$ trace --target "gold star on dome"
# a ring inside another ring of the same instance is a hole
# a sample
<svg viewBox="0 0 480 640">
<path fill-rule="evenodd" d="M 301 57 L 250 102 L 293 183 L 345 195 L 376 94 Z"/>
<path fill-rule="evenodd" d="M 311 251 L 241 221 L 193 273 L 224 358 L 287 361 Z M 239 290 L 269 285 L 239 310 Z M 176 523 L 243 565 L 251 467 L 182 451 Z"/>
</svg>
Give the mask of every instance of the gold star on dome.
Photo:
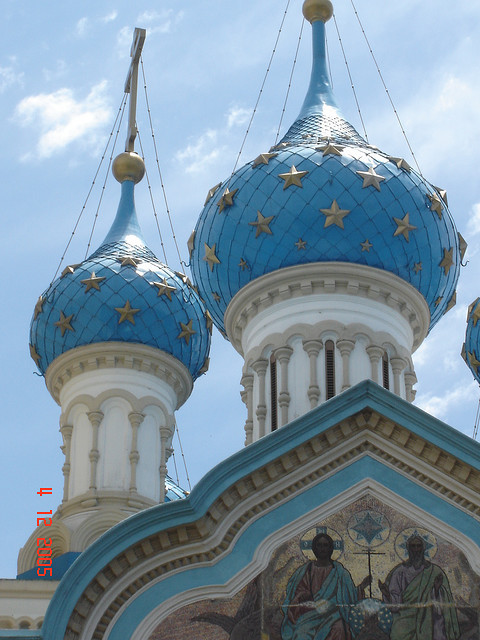
<svg viewBox="0 0 480 640">
<path fill-rule="evenodd" d="M 434 188 L 440 196 L 445 204 L 446 205 L 448 206 L 448 202 L 447 191 L 444 189 L 434 186 Z"/>
<path fill-rule="evenodd" d="M 395 217 L 393 218 L 396 224 L 397 224 L 397 228 L 393 235 L 394 237 L 399 235 L 403 235 L 407 242 L 409 242 L 409 232 L 418 228 L 410 224 L 409 219 L 409 213 L 406 213 L 403 219 L 400 219 Z"/>
<path fill-rule="evenodd" d="M 55 322 L 54 325 L 60 328 L 61 332 L 61 336 L 63 337 L 66 331 L 75 331 L 71 324 L 74 313 L 69 316 L 65 316 L 63 311 L 60 311 L 60 317 L 59 321 Z"/>
<path fill-rule="evenodd" d="M 440 267 L 444 268 L 444 275 L 448 275 L 450 269 L 453 265 L 453 247 L 448 250 L 444 248 L 443 250 L 444 254 L 443 258 L 439 265 Z"/>
<path fill-rule="evenodd" d="M 62 278 L 69 274 L 70 274 L 74 273 L 75 269 L 77 269 L 80 265 L 80 263 L 79 263 L 71 265 L 67 266 L 66 266 L 62 272 L 60 277 Z"/>
<path fill-rule="evenodd" d="M 389 157 L 388 160 L 396 165 L 398 169 L 403 169 L 409 172 L 411 171 L 411 168 L 409 164 L 402 158 L 393 157 Z"/>
<path fill-rule="evenodd" d="M 30 345 L 32 344 L 29 345 L 30 355 L 37 366 L 38 366 L 40 359 L 41 361 L 41 356 L 37 353 L 35 345 Z"/>
<path fill-rule="evenodd" d="M 140 311 L 140 309 L 135 309 L 131 307 L 129 300 L 127 300 L 124 307 L 118 308 L 114 308 L 120 315 L 118 322 L 119 325 L 125 321 L 129 321 L 131 324 L 135 324 L 134 315 Z"/>
<path fill-rule="evenodd" d="M 443 299 L 443 296 L 439 296 L 434 302 L 435 306 L 438 307 Z"/>
<path fill-rule="evenodd" d="M 433 194 L 427 194 L 427 196 L 431 203 L 431 208 L 430 206 L 431 211 L 432 211 L 436 212 L 439 217 L 440 221 L 442 218 L 442 202 L 439 196 L 435 193 Z"/>
<path fill-rule="evenodd" d="M 470 365 L 476 369 L 478 373 L 478 367 L 480 366 L 480 362 L 477 358 L 474 351 L 468 353 L 468 358 Z"/>
<path fill-rule="evenodd" d="M 187 243 L 187 247 L 189 252 L 189 257 L 191 258 L 193 251 L 194 247 L 195 231 L 196 230 L 193 230 L 189 238 Z"/>
<path fill-rule="evenodd" d="M 456 305 L 457 299 L 457 293 L 455 290 L 450 300 L 449 301 L 445 310 L 444 313 L 445 314 L 449 311 Z"/>
<path fill-rule="evenodd" d="M 188 286 L 191 286 L 191 282 L 187 275 L 183 273 L 178 271 L 175 271 L 175 274 L 180 278 L 182 282 Z"/>
<path fill-rule="evenodd" d="M 181 322 L 180 321 L 180 325 L 182 330 L 178 336 L 177 335 L 177 339 L 181 339 L 184 338 L 187 345 L 189 345 L 190 337 L 196 333 L 193 329 L 192 327 L 193 321 L 191 318 L 188 323 L 189 324 L 185 324 Z"/>
<path fill-rule="evenodd" d="M 97 277 L 94 272 L 92 272 L 90 278 L 82 280 L 80 283 L 85 285 L 86 286 L 85 291 L 86 294 L 90 289 L 94 289 L 100 291 L 100 288 L 99 283 L 106 279 L 105 277 Z"/>
<path fill-rule="evenodd" d="M 170 301 L 172 300 L 172 292 L 176 291 L 176 287 L 172 286 L 167 283 L 166 278 L 162 278 L 162 282 L 153 282 L 152 284 L 158 289 L 157 294 L 157 298 L 165 294 Z"/>
<path fill-rule="evenodd" d="M 262 233 L 272 235 L 272 231 L 270 230 L 269 226 L 274 217 L 272 216 L 264 217 L 260 211 L 257 211 L 257 221 L 247 223 L 251 226 L 256 226 L 256 234 L 255 239 Z"/>
<path fill-rule="evenodd" d="M 219 302 L 221 299 L 218 293 L 216 292 L 212 292 L 212 294 L 211 294 L 214 300 L 214 301 Z"/>
<path fill-rule="evenodd" d="M 221 185 L 221 183 L 218 183 L 208 191 L 206 199 L 204 203 L 204 206 L 211 200 Z"/>
<path fill-rule="evenodd" d="M 296 186 L 303 187 L 301 180 L 309 171 L 298 171 L 293 164 L 289 172 L 281 174 L 278 176 L 285 181 L 283 188 L 284 190 L 291 186 Z"/>
<path fill-rule="evenodd" d="M 202 367 L 199 371 L 199 375 L 201 375 L 207 372 L 209 368 L 210 358 L 208 357 L 207 356 Z"/>
<path fill-rule="evenodd" d="M 366 239 L 365 241 L 360 243 L 360 244 L 362 248 L 362 252 L 366 251 L 369 252 L 371 247 L 374 245 L 368 241 L 370 240 Z"/>
<path fill-rule="evenodd" d="M 379 191 L 381 190 L 380 185 L 381 180 L 382 182 L 386 178 L 376 173 L 375 168 L 369 167 L 367 171 L 357 171 L 355 172 L 363 178 L 363 183 L 362 188 L 365 188 L 369 186 L 373 186 Z"/>
<path fill-rule="evenodd" d="M 238 190 L 237 188 L 230 192 L 227 187 L 224 193 L 216 205 L 219 207 L 219 213 L 222 213 L 225 208 L 233 205 L 233 201 L 234 197 Z"/>
<path fill-rule="evenodd" d="M 323 156 L 330 155 L 334 155 L 341 156 L 344 147 L 339 145 L 331 144 L 330 142 L 326 142 L 328 143 L 324 146 L 319 147 L 314 150 L 323 152 Z"/>
<path fill-rule="evenodd" d="M 421 271 L 423 267 L 422 266 L 422 262 L 417 262 L 419 263 L 415 263 L 413 269 L 417 275 L 418 274 L 420 270 Z"/>
<path fill-rule="evenodd" d="M 215 254 L 216 244 L 217 243 L 213 244 L 211 248 L 204 242 L 205 250 L 205 255 L 203 258 L 204 261 L 207 261 L 211 271 L 213 272 L 213 268 L 215 264 L 220 264 L 220 260 L 218 258 Z"/>
<path fill-rule="evenodd" d="M 241 268 L 242 272 L 243 271 L 247 269 L 248 269 L 248 263 L 242 258 L 241 257 L 240 262 L 238 266 Z"/>
<path fill-rule="evenodd" d="M 477 305 L 478 302 L 480 298 L 478 298 L 473 302 L 472 302 L 468 308 L 467 321 L 468 322 L 471 316 L 473 320 L 473 326 L 476 327 L 477 323 L 477 322 L 480 318 L 480 305 Z"/>
<path fill-rule="evenodd" d="M 303 240 L 302 239 L 300 237 L 296 243 L 294 243 L 297 248 L 297 250 L 305 250 L 307 242 Z"/>
<path fill-rule="evenodd" d="M 210 334 L 211 335 L 212 335 L 213 327 L 213 320 L 211 315 L 208 310 L 206 310 L 205 315 L 206 323 L 206 327 Z"/>
<path fill-rule="evenodd" d="M 343 229 L 344 229 L 343 218 L 350 213 L 350 210 L 341 210 L 335 198 L 330 208 L 328 209 L 320 209 L 321 213 L 323 213 L 326 217 L 324 227 L 325 229 L 333 224 Z"/>
<path fill-rule="evenodd" d="M 458 236 L 460 253 L 460 259 L 462 262 L 469 244 L 467 244 L 467 243 L 460 233 L 457 232 Z"/>
<path fill-rule="evenodd" d="M 141 264 L 141 260 L 137 258 L 133 258 L 132 256 L 127 256 L 123 257 L 120 257 L 116 260 L 120 262 L 121 267 L 127 266 L 131 266 L 136 267 L 140 262 Z"/>
<path fill-rule="evenodd" d="M 45 299 L 41 296 L 40 296 L 37 301 L 34 308 L 34 320 L 36 319 L 39 314 L 43 312 L 43 305 L 45 301 Z"/>
<path fill-rule="evenodd" d="M 268 164 L 270 160 L 278 155 L 277 153 L 261 153 L 253 162 L 253 168 L 255 168 L 261 165 L 261 164 L 268 165 Z"/>
</svg>

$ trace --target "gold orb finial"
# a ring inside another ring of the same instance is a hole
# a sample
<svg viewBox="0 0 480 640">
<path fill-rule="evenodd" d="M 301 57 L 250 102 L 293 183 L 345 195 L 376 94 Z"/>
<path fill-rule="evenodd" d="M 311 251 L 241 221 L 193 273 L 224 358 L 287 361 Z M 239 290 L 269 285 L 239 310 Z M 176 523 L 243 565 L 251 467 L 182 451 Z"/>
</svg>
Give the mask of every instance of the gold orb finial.
<svg viewBox="0 0 480 640">
<path fill-rule="evenodd" d="M 302 8 L 304 17 L 311 23 L 320 20 L 326 23 L 333 15 L 333 6 L 331 0 L 305 0 Z"/>
<path fill-rule="evenodd" d="M 112 171 L 115 178 L 118 182 L 122 183 L 127 180 L 131 180 L 136 184 L 142 180 L 145 172 L 145 166 L 143 160 L 137 153 L 125 151 L 117 156 L 114 160 L 112 166 Z"/>
</svg>

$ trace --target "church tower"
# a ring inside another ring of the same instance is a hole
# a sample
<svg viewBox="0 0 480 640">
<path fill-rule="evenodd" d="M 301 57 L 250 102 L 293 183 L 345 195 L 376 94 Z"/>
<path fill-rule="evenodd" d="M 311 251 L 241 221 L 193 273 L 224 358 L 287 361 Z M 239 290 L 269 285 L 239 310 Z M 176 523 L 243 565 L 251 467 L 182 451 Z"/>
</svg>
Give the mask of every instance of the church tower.
<svg viewBox="0 0 480 640">
<path fill-rule="evenodd" d="M 370 379 L 410 402 L 414 400 L 416 376 L 412 356 L 433 326 L 455 303 L 455 290 L 465 245 L 449 213 L 445 191 L 432 185 L 403 159 L 369 144 L 342 115 L 333 94 L 326 61 L 325 26 L 333 11 L 330 0 L 305 0 L 302 10 L 313 31 L 313 62 L 310 84 L 300 113 L 279 144 L 265 151 L 211 190 L 191 240 L 193 277 L 214 321 L 244 359 L 242 397 L 247 407 L 246 444 L 253 442 L 365 379 Z"/>
<path fill-rule="evenodd" d="M 133 513 L 159 503 L 185 497 L 186 493 L 167 476 L 167 461 L 171 453 L 175 423 L 174 412 L 189 398 L 195 379 L 207 369 L 210 341 L 209 316 L 187 277 L 161 263 L 145 243 L 137 218 L 134 200 L 135 185 L 141 181 L 145 172 L 144 161 L 134 152 L 136 83 L 141 46 L 146 32 L 137 28 L 126 91 L 130 93 L 130 121 L 126 150 L 113 161 L 113 174 L 121 186 L 121 198 L 113 225 L 99 248 L 82 262 L 68 266 L 37 300 L 31 325 L 30 351 L 52 397 L 61 407 L 60 426 L 65 457 L 63 499 L 48 529 L 48 537 L 52 538 L 55 559 L 69 552 L 81 552 L 109 528 Z M 32 534 L 19 554 L 18 573 L 22 574 L 36 566 L 37 538 L 45 529 L 42 524 Z"/>
</svg>

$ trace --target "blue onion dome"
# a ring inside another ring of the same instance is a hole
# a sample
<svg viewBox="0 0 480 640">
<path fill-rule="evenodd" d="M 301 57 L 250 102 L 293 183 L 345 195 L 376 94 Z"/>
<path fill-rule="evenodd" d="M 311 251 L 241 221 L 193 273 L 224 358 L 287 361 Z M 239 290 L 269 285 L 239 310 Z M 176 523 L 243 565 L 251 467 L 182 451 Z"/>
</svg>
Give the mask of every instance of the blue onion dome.
<svg viewBox="0 0 480 640">
<path fill-rule="evenodd" d="M 172 478 L 167 474 L 165 480 L 166 493 L 165 496 L 165 502 L 175 501 L 181 499 L 188 497 L 189 492 L 182 488 L 174 482 Z"/>
<path fill-rule="evenodd" d="M 224 313 L 235 294 L 252 280 L 282 268 L 308 263 L 331 262 L 355 263 L 389 271 L 415 287 L 423 296 L 430 310 L 430 328 L 454 305 L 456 287 L 465 245 L 448 210 L 446 192 L 430 184 L 402 158 L 390 155 L 369 144 L 342 115 L 333 96 L 326 62 L 325 22 L 331 15 L 328 0 L 306 0 L 303 15 L 312 22 L 313 40 L 313 63 L 310 85 L 300 114 L 278 145 L 265 151 L 210 190 L 196 227 L 189 241 L 193 279 L 217 326 L 224 331 Z"/>
<path fill-rule="evenodd" d="M 174 271 L 158 260 L 144 242 L 137 218 L 134 200 L 134 185 L 143 177 L 144 168 L 142 159 L 135 154 L 124 152 L 116 159 L 113 167 L 114 175 L 121 184 L 121 198 L 113 225 L 99 248 L 83 262 L 67 266 L 60 275 L 37 300 L 31 325 L 30 344 L 31 354 L 42 374 L 57 357 L 70 350 L 80 346 L 113 341 L 143 344 L 157 348 L 175 357 L 187 367 L 194 379 L 206 370 L 210 341 L 211 318 L 186 275 Z"/>
<path fill-rule="evenodd" d="M 467 326 L 465 340 L 462 350 L 462 356 L 473 375 L 476 380 L 480 383 L 480 370 L 479 372 L 480 363 L 480 298 L 476 298 L 476 300 L 469 306 L 467 314 Z"/>
</svg>

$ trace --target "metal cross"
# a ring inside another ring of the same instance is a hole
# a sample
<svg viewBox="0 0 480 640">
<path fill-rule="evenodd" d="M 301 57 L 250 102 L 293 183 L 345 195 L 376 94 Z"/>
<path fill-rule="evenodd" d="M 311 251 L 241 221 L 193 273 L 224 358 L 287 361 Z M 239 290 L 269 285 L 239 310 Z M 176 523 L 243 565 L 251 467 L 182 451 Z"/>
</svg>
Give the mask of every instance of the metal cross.
<svg viewBox="0 0 480 640">
<path fill-rule="evenodd" d="M 387 555 L 383 552 L 378 552 L 372 551 L 370 547 L 369 548 L 368 546 L 367 551 L 361 552 L 354 552 L 354 555 L 367 555 L 368 557 L 368 567 L 369 577 L 373 579 L 372 573 L 371 560 L 371 556 L 374 555 Z M 369 593 L 371 599 L 372 597 L 372 581 L 371 579 L 369 586 Z"/>
<path fill-rule="evenodd" d="M 136 123 L 137 86 L 138 82 L 138 69 L 140 58 L 146 35 L 146 30 L 141 28 L 135 28 L 131 50 L 130 54 L 132 59 L 128 72 L 125 84 L 124 92 L 130 94 L 129 110 L 128 133 L 125 147 L 125 151 L 134 152 L 134 144 L 137 132 Z"/>
</svg>

